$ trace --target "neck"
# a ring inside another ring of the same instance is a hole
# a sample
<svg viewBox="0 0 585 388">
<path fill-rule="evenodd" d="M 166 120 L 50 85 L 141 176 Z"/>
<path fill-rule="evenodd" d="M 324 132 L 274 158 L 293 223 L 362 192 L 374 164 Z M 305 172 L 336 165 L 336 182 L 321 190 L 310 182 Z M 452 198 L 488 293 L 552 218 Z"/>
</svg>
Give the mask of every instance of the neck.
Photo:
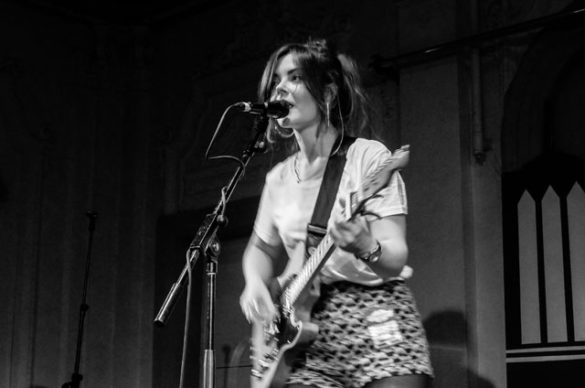
<svg viewBox="0 0 585 388">
<path fill-rule="evenodd" d="M 327 127 L 321 123 L 311 128 L 306 128 L 302 131 L 294 131 L 295 135 L 301 154 L 306 160 L 310 162 L 320 157 L 328 157 L 337 137 L 337 130 L 333 127 Z"/>
</svg>

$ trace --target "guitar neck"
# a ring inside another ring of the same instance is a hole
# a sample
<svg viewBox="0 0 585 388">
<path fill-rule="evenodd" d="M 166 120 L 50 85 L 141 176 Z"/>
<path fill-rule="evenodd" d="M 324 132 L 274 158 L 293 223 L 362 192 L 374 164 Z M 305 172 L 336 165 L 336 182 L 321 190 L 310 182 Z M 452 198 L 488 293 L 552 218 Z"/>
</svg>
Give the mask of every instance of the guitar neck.
<svg viewBox="0 0 585 388">
<path fill-rule="evenodd" d="M 282 306 L 291 306 L 295 303 L 299 296 L 313 279 L 324 264 L 326 260 L 332 253 L 335 248 L 335 245 L 332 237 L 327 233 L 316 248 L 314 252 L 294 279 L 291 281 L 282 294 L 281 299 Z"/>
</svg>

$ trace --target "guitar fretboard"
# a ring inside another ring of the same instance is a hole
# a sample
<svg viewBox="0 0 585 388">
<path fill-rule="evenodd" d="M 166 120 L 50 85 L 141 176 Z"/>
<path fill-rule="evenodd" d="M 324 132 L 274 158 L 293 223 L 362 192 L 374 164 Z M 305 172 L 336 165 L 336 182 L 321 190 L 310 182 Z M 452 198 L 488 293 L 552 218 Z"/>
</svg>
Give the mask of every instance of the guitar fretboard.
<svg viewBox="0 0 585 388">
<path fill-rule="evenodd" d="M 283 306 L 292 306 L 315 274 L 332 252 L 335 247 L 332 237 L 327 233 L 316 248 L 314 252 L 304 265 L 302 269 L 292 281 L 282 295 L 281 302 Z"/>
</svg>

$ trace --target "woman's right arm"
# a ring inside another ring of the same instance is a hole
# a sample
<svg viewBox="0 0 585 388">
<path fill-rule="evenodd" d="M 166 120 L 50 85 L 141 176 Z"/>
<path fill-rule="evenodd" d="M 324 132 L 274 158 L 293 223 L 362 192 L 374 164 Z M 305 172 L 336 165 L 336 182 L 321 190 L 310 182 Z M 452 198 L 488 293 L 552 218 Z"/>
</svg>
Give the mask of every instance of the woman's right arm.
<svg viewBox="0 0 585 388">
<path fill-rule="evenodd" d="M 243 255 L 243 271 L 245 282 L 245 287 L 240 299 L 241 308 L 248 321 L 257 320 L 270 320 L 275 316 L 276 312 L 270 293 L 268 289 L 268 284 L 271 280 L 273 276 L 273 261 L 277 259 L 282 253 L 283 249 L 281 245 L 275 246 L 269 245 L 261 239 L 253 232 Z"/>
</svg>

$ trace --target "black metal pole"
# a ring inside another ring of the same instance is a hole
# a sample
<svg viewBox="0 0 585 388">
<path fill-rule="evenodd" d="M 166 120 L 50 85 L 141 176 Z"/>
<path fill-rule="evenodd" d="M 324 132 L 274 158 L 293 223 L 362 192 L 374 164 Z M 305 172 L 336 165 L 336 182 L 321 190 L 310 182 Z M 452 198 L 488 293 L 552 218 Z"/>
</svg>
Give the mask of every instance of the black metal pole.
<svg viewBox="0 0 585 388">
<path fill-rule="evenodd" d="M 210 248 L 207 252 L 206 279 L 206 303 L 205 301 L 206 310 L 202 342 L 205 343 L 203 366 L 203 371 L 202 388 L 215 388 L 215 352 L 214 345 L 215 319 L 215 308 L 216 284 L 218 265 L 217 259 L 219 255 L 220 249 L 219 241 L 216 240 L 210 244 Z"/>
<path fill-rule="evenodd" d="M 211 241 L 215 238 L 218 227 L 225 224 L 226 220 L 222 213 L 224 208 L 231 197 L 236 186 L 243 175 L 246 167 L 254 155 L 259 152 L 264 151 L 265 147 L 264 140 L 265 134 L 263 130 L 258 130 L 254 139 L 249 145 L 243 153 L 240 164 L 234 173 L 228 184 L 223 191 L 223 195 L 212 213 L 207 214 L 190 245 L 190 253 L 189 263 L 185 265 L 176 282 L 173 283 L 153 322 L 158 326 L 164 326 L 169 316 L 172 312 L 175 304 L 186 282 L 189 264 L 192 269 L 197 261 L 201 253 L 208 249 Z M 259 127 L 267 124 L 263 119 L 255 125 Z"/>
<path fill-rule="evenodd" d="M 63 384 L 61 388 L 79 388 L 83 376 L 79 373 L 80 369 L 81 357 L 83 338 L 85 317 L 89 307 L 87 303 L 87 292 L 89 281 L 89 277 L 91 261 L 91 254 L 93 242 L 93 236 L 97 217 L 97 213 L 93 211 L 89 211 L 85 213 L 89 220 L 89 224 L 88 228 L 89 234 L 84 279 L 80 309 L 77 338 L 76 351 L 74 370 L 72 374 L 71 381 Z"/>
</svg>

